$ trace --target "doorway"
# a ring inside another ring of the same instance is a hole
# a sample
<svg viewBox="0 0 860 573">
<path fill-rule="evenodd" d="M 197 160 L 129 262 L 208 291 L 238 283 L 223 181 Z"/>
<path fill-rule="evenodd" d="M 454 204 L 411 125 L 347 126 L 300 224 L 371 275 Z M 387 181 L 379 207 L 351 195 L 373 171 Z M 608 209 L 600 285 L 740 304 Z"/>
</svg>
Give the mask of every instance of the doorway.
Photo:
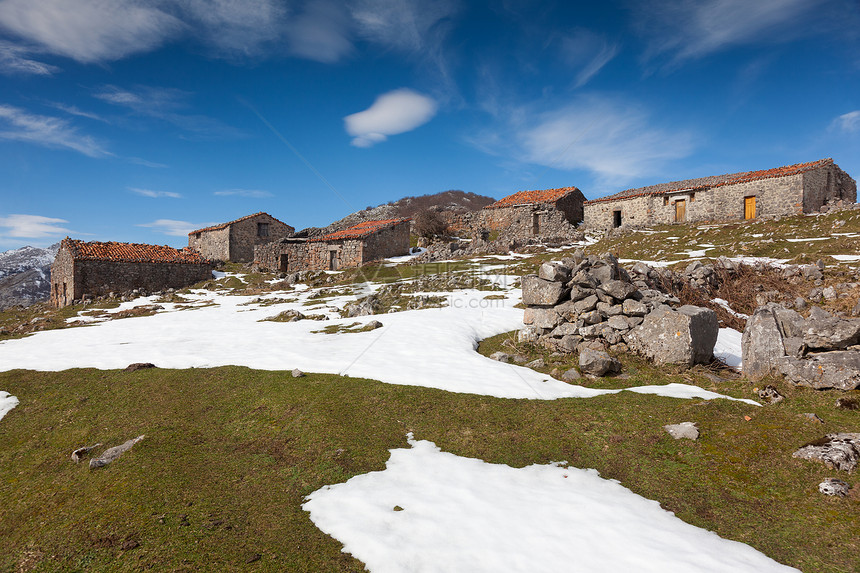
<svg viewBox="0 0 860 573">
<path fill-rule="evenodd" d="M 289 259 L 288 254 L 281 254 L 279 260 L 279 272 L 287 272 L 289 265 Z"/>
<path fill-rule="evenodd" d="M 621 210 L 615 210 L 617 211 L 613 211 L 613 227 L 616 228 L 620 227 L 622 223 L 622 215 Z"/>
<path fill-rule="evenodd" d="M 335 250 L 329 250 L 329 270 L 338 270 L 338 252 Z"/>
<path fill-rule="evenodd" d="M 744 197 L 744 219 L 747 220 L 756 219 L 756 199 L 755 195 L 750 197 Z"/>
<path fill-rule="evenodd" d="M 686 200 L 677 200 L 675 203 L 675 222 L 678 223 L 685 222 L 686 216 Z"/>
<path fill-rule="evenodd" d="M 533 214 L 532 227 L 532 232 L 534 236 L 539 235 L 540 229 L 540 215 L 537 213 Z"/>
</svg>

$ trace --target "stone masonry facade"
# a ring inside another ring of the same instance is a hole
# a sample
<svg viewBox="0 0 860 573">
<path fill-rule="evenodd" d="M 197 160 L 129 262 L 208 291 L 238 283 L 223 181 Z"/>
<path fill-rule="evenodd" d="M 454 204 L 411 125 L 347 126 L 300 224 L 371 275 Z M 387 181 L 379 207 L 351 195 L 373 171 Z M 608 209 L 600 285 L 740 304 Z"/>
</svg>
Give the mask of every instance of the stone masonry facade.
<svg viewBox="0 0 860 573">
<path fill-rule="evenodd" d="M 261 268 L 283 272 L 294 272 L 306 270 L 336 270 L 344 268 L 358 267 L 364 264 L 390 257 L 409 254 L 409 219 L 393 219 L 380 221 L 368 221 L 334 233 L 306 240 L 296 239 L 286 239 L 265 245 L 258 246 L 255 250 L 255 263 Z"/>
<path fill-rule="evenodd" d="M 256 246 L 265 244 L 291 236 L 295 232 L 294 228 L 278 220 L 266 213 L 261 212 L 226 223 L 193 231 L 189 235 L 189 247 L 200 253 L 203 257 L 214 260 L 236 262 L 252 262 L 254 258 L 254 250 Z"/>
<path fill-rule="evenodd" d="M 88 297 L 94 297 L 140 289 L 156 291 L 172 288 L 183 288 L 212 277 L 213 264 L 190 249 L 175 249 L 170 247 L 139 244 L 119 243 L 84 242 L 65 238 L 62 243 L 51 269 L 51 304 L 58 309 Z"/>
<path fill-rule="evenodd" d="M 506 236 L 521 238 L 531 237 L 548 238 L 561 238 L 569 236 L 575 231 L 576 227 L 583 219 L 583 205 L 585 198 L 581 191 L 575 187 L 534 191 L 524 191 L 511 195 L 483 208 L 481 212 L 480 227 L 490 231 L 496 231 Z"/>
<path fill-rule="evenodd" d="M 585 228 L 592 230 L 607 230 L 618 227 L 636 228 L 676 222 L 741 220 L 755 218 L 764 218 L 820 211 L 826 204 L 847 204 L 856 202 L 856 182 L 829 158 L 814 162 L 761 171 L 740 173 L 681 181 L 628 190 L 605 198 L 584 202 Z"/>
</svg>

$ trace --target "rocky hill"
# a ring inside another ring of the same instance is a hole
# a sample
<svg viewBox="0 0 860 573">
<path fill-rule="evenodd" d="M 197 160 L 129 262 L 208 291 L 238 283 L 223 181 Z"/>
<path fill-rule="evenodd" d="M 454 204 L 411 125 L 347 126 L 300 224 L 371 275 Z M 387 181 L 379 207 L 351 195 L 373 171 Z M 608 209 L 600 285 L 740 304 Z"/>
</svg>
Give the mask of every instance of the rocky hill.
<svg viewBox="0 0 860 573">
<path fill-rule="evenodd" d="M 496 201 L 494 198 L 460 190 L 449 190 L 440 193 L 417 196 L 410 196 L 375 207 L 369 207 L 365 209 L 351 214 L 323 228 L 309 228 L 299 232 L 300 235 L 315 236 L 332 232 L 347 228 L 365 221 L 396 218 L 401 217 L 413 217 L 421 211 L 432 208 L 437 210 L 454 213 L 462 213 L 476 211 Z"/>
<path fill-rule="evenodd" d="M 47 248 L 40 248 L 28 246 L 0 253 L 0 310 L 19 305 L 24 307 L 49 299 L 50 289 L 50 268 L 60 244 L 55 244 Z"/>
</svg>

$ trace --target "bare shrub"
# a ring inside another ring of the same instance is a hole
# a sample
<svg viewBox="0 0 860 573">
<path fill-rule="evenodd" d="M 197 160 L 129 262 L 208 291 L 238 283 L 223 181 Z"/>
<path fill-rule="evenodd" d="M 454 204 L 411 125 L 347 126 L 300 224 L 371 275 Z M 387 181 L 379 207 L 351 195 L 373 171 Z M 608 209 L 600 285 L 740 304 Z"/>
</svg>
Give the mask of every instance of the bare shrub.
<svg viewBox="0 0 860 573">
<path fill-rule="evenodd" d="M 443 234 L 446 229 L 446 223 L 441 214 L 434 210 L 427 209 L 417 213 L 413 221 L 413 232 L 419 236 L 426 238 L 432 238 Z"/>
</svg>

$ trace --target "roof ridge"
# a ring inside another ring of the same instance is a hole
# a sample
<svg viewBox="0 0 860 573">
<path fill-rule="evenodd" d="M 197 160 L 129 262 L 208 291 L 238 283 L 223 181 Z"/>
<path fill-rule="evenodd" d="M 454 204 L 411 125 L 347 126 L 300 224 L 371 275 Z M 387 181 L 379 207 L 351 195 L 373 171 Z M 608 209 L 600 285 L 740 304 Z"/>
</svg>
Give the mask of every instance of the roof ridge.
<svg viewBox="0 0 860 573">
<path fill-rule="evenodd" d="M 400 217 L 400 218 L 364 221 L 356 224 L 350 227 L 329 233 L 322 236 L 309 239 L 308 242 L 323 242 L 331 240 L 350 239 L 355 239 L 362 238 L 382 229 L 389 226 L 393 228 L 400 224 L 410 221 L 410 217 Z"/>
<path fill-rule="evenodd" d="M 189 236 L 198 233 L 223 229 L 233 224 L 261 215 L 266 215 L 270 217 L 274 220 L 289 227 L 290 226 L 266 212 L 261 211 L 256 213 L 250 214 L 231 221 L 195 230 L 188 233 Z"/>
<path fill-rule="evenodd" d="M 525 190 L 514 193 L 482 208 L 485 209 L 493 209 L 512 206 L 552 202 L 556 201 L 571 192 L 576 191 L 583 193 L 580 189 L 575 186 L 567 186 L 563 187 L 539 190 Z"/>
<path fill-rule="evenodd" d="M 106 260 L 118 262 L 153 262 L 187 264 L 210 264 L 209 260 L 203 257 L 196 251 L 187 247 L 179 249 L 166 245 L 153 245 L 142 243 L 133 243 L 113 241 L 86 241 L 73 239 L 66 237 L 61 243 L 61 249 L 64 245 L 70 250 L 73 260 Z"/>
</svg>

